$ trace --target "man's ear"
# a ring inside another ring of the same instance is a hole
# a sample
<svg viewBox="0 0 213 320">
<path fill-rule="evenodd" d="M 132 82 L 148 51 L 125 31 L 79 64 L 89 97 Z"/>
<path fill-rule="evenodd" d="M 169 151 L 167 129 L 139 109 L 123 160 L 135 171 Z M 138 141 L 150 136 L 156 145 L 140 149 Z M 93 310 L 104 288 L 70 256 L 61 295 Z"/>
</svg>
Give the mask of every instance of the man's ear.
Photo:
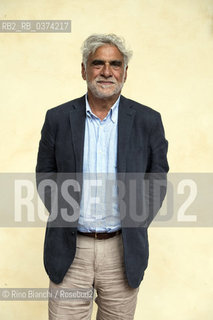
<svg viewBox="0 0 213 320">
<path fill-rule="evenodd" d="M 82 77 L 85 81 L 86 79 L 86 72 L 85 67 L 82 61 L 81 66 L 81 71 Z"/>
<path fill-rule="evenodd" d="M 127 72 L 128 66 L 126 66 L 124 76 L 124 83 L 126 80 L 127 76 Z"/>
</svg>

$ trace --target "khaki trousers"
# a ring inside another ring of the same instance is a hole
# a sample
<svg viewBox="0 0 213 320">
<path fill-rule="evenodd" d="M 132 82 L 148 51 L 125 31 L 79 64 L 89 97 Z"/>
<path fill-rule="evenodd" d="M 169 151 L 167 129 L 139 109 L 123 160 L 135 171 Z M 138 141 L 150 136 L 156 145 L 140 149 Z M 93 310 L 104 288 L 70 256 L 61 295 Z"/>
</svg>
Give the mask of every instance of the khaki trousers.
<svg viewBox="0 0 213 320">
<path fill-rule="evenodd" d="M 72 298 L 60 299 L 55 299 L 54 296 L 50 297 L 48 302 L 49 310 L 49 320 L 87 320 L 91 319 L 93 300 L 91 296 L 92 289 L 95 288 L 97 292 L 97 296 L 95 300 L 98 306 L 97 316 L 96 320 L 133 320 L 134 316 L 139 288 L 133 289 L 128 285 L 124 269 L 122 234 L 120 234 L 105 240 L 100 240 L 82 235 L 77 234 L 77 240 L 76 255 L 62 282 L 58 285 L 50 281 L 50 290 L 60 292 L 67 289 L 72 291 Z M 73 296 L 79 297 L 79 291 L 83 291 L 89 293 L 86 297 L 75 299 Z"/>
</svg>

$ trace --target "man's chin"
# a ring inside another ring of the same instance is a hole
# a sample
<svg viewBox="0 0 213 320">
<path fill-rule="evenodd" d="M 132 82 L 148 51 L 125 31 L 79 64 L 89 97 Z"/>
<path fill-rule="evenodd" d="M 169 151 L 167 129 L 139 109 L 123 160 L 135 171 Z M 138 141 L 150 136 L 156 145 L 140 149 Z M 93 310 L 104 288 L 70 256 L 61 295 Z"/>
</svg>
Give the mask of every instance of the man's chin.
<svg viewBox="0 0 213 320">
<path fill-rule="evenodd" d="M 120 93 L 121 89 L 119 87 L 119 90 L 109 90 L 109 88 L 97 89 L 98 88 L 91 90 L 91 87 L 90 90 L 92 94 L 93 95 L 98 98 L 100 98 L 105 99 L 114 97 Z"/>
</svg>

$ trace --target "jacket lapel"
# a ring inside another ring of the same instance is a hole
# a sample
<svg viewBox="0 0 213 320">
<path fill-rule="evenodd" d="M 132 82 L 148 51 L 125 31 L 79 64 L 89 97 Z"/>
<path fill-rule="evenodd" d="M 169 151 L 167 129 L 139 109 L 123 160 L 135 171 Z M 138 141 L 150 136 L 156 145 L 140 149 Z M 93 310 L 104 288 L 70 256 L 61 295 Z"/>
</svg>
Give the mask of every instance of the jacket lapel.
<svg viewBox="0 0 213 320">
<path fill-rule="evenodd" d="M 72 107 L 70 113 L 70 120 L 72 136 L 73 146 L 75 155 L 76 163 L 76 172 L 79 172 L 78 173 L 83 171 L 83 155 L 84 143 L 85 123 L 85 114 L 86 110 L 85 103 L 85 96 L 82 97 L 72 104 Z"/>
<path fill-rule="evenodd" d="M 135 110 L 132 108 L 133 104 L 127 99 L 125 97 L 121 96 L 120 100 L 118 118 L 118 138 L 117 159 L 117 172 L 125 172 L 126 168 L 126 156 L 128 149 L 129 139 L 132 127 L 135 114 Z"/>
</svg>

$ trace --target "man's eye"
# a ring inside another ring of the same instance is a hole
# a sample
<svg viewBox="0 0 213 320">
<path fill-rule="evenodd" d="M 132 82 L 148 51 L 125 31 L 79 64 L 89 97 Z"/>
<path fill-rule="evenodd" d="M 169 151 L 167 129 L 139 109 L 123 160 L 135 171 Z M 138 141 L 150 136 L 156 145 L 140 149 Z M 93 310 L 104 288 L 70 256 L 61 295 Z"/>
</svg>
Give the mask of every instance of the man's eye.
<svg viewBox="0 0 213 320">
<path fill-rule="evenodd" d="M 97 66 L 102 66 L 104 63 L 102 61 L 96 60 L 92 62 L 92 65 Z"/>
<path fill-rule="evenodd" d="M 115 67 L 119 67 L 123 64 L 122 63 L 121 61 L 112 61 L 110 64 L 111 66 Z"/>
</svg>

